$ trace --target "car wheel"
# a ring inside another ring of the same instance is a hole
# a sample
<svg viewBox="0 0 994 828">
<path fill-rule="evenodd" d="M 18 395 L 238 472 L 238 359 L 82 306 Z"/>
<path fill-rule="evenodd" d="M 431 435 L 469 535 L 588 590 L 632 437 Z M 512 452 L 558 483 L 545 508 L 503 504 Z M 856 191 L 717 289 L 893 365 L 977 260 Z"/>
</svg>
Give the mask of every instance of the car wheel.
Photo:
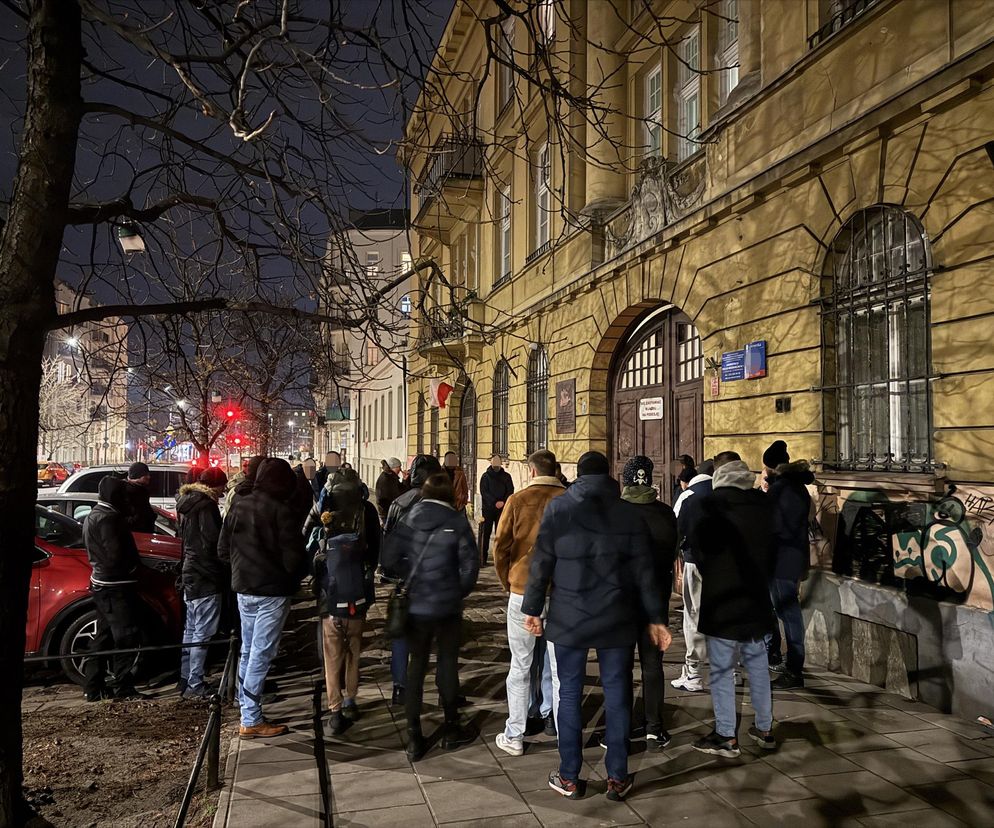
<svg viewBox="0 0 994 828">
<path fill-rule="evenodd" d="M 100 622 L 97 610 L 91 607 L 78 615 L 68 624 L 59 640 L 59 656 L 71 655 L 75 657 L 61 659 L 60 665 L 63 672 L 69 680 L 81 686 L 85 684 L 84 667 L 89 658 L 87 653 L 93 650 L 98 626 Z M 160 639 L 159 630 L 160 625 L 152 620 L 146 620 L 144 624 L 148 644 L 158 643 Z M 144 668 L 151 668 L 152 654 L 145 654 L 145 658 L 136 654 L 133 662 L 142 662 L 135 667 L 136 676 Z M 110 642 L 107 649 L 112 649 L 114 645 Z"/>
</svg>

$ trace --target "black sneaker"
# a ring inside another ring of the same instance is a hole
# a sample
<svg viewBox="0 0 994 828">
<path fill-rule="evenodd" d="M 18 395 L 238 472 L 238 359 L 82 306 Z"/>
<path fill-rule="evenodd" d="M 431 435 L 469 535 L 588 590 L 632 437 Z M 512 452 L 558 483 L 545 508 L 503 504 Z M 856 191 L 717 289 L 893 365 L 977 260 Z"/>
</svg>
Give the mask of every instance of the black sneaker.
<svg viewBox="0 0 994 828">
<path fill-rule="evenodd" d="M 568 799 L 575 800 L 581 799 L 585 793 L 586 783 L 581 780 L 567 780 L 561 777 L 559 771 L 558 770 L 550 772 L 548 782 L 550 788 L 564 797 Z"/>
<path fill-rule="evenodd" d="M 671 734 L 663 728 L 659 727 L 649 727 L 646 732 L 646 737 L 647 749 L 651 751 L 661 750 L 667 746 L 672 740 Z"/>
<path fill-rule="evenodd" d="M 408 742 L 406 748 L 406 754 L 409 760 L 413 763 L 422 759 L 428 751 L 428 744 L 421 733 L 408 733 Z"/>
<path fill-rule="evenodd" d="M 357 703 L 353 700 L 349 700 L 348 702 L 344 703 L 341 711 L 343 716 L 350 721 L 354 722 L 359 720 L 361 716 Z"/>
<path fill-rule="evenodd" d="M 629 742 L 643 740 L 647 738 L 647 730 L 645 726 L 639 726 L 631 729 L 629 736 Z M 606 732 L 598 732 L 594 734 L 600 747 L 607 750 L 606 736 Z"/>
<path fill-rule="evenodd" d="M 778 662 L 770 662 L 768 666 L 769 671 L 778 675 L 781 675 L 786 672 L 786 666 L 784 662 L 780 661 Z"/>
<path fill-rule="evenodd" d="M 740 756 L 740 750 L 737 741 L 734 737 L 728 738 L 719 735 L 716 731 L 712 731 L 709 735 L 694 742 L 691 746 L 696 750 L 705 753 L 720 756 L 726 758 L 736 758 Z"/>
<path fill-rule="evenodd" d="M 132 686 L 118 688 L 112 691 L 105 691 L 105 696 L 113 700 L 137 700 L 148 699 L 147 695 L 140 692 Z"/>
<path fill-rule="evenodd" d="M 88 702 L 98 702 L 106 698 L 110 698 L 103 689 L 98 689 L 84 692 L 84 699 Z"/>
<path fill-rule="evenodd" d="M 785 670 L 783 674 L 771 682 L 771 688 L 775 690 L 786 690 L 804 688 L 804 681 L 802 676 L 793 673 Z"/>
<path fill-rule="evenodd" d="M 468 699 L 465 694 L 459 694 L 456 698 L 456 704 L 457 708 L 463 708 L 471 705 L 471 703 Z"/>
<path fill-rule="evenodd" d="M 771 730 L 765 733 L 753 726 L 748 729 L 748 734 L 762 749 L 771 751 L 777 749 L 777 744 Z"/>
<path fill-rule="evenodd" d="M 441 745 L 442 749 L 447 750 L 453 750 L 471 743 L 476 739 L 478 734 L 474 731 L 467 728 L 458 723 L 445 724 Z"/>
<path fill-rule="evenodd" d="M 634 774 L 629 774 L 627 778 L 623 780 L 617 780 L 609 777 L 606 796 L 607 800 L 621 802 L 631 791 L 633 787 Z"/>
<path fill-rule="evenodd" d="M 347 721 L 341 710 L 337 710 L 330 713 L 328 719 L 328 725 L 330 733 L 335 736 L 342 735 L 345 731 L 348 725 Z"/>
<path fill-rule="evenodd" d="M 546 736 L 555 737 L 557 736 L 557 730 L 553 715 L 550 714 L 549 716 L 545 718 L 543 731 Z"/>
<path fill-rule="evenodd" d="M 403 687 L 395 684 L 393 687 L 391 705 L 397 707 L 403 707 L 405 704 L 405 692 Z"/>
</svg>

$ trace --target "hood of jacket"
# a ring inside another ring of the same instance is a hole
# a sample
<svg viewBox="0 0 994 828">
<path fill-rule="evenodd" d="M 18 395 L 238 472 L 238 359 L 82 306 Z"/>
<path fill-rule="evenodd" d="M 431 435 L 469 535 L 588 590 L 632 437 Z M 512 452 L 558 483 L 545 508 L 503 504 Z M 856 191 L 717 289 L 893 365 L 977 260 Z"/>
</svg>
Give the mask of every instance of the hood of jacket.
<svg viewBox="0 0 994 828">
<path fill-rule="evenodd" d="M 581 526 L 588 529 L 600 529 L 602 519 L 601 514 L 610 504 L 620 502 L 620 493 L 617 482 L 606 474 L 582 475 L 568 488 L 563 496 L 584 504 L 585 509 L 580 511 L 576 518 L 576 522 Z M 590 521 L 585 520 L 589 517 Z"/>
<path fill-rule="evenodd" d="M 180 488 L 176 504 L 178 514 L 188 514 L 196 508 L 209 502 L 216 503 L 218 499 L 216 492 L 205 484 L 199 483 L 185 484 Z"/>
<path fill-rule="evenodd" d="M 404 519 L 407 524 L 418 531 L 431 532 L 450 522 L 457 513 L 454 508 L 440 501 L 430 500 L 419 500 L 411 509 Z"/>
<path fill-rule="evenodd" d="M 642 505 L 651 503 L 657 501 L 657 492 L 653 487 L 644 485 L 633 485 L 624 487 L 621 498 L 631 503 Z"/>
<path fill-rule="evenodd" d="M 413 460 L 410 469 L 409 475 L 410 485 L 415 488 L 420 488 L 431 474 L 441 471 L 441 465 L 436 457 L 432 455 L 419 454 Z"/>
<path fill-rule="evenodd" d="M 692 488 L 696 485 L 700 483 L 708 482 L 712 482 L 713 479 L 711 475 L 699 473 L 690 480 L 688 484 L 688 490 Z"/>
<path fill-rule="evenodd" d="M 786 481 L 795 481 L 805 485 L 814 483 L 815 479 L 813 472 L 811 472 L 809 464 L 806 460 L 799 460 L 789 463 L 779 465 L 775 470 L 775 477 L 769 480 L 782 479 Z"/>
<path fill-rule="evenodd" d="M 723 465 L 716 470 L 712 479 L 713 489 L 728 487 L 746 490 L 755 488 L 756 476 L 744 461 L 734 461 Z"/>
<path fill-rule="evenodd" d="M 542 485 L 549 486 L 553 486 L 559 488 L 565 488 L 560 480 L 554 476 L 542 476 L 540 475 L 533 478 L 528 482 L 527 486 L 538 486 Z"/>
<path fill-rule="evenodd" d="M 119 476 L 114 474 L 108 474 L 99 480 L 98 489 L 99 499 L 118 511 L 128 511 L 128 499 L 127 482 Z"/>
</svg>

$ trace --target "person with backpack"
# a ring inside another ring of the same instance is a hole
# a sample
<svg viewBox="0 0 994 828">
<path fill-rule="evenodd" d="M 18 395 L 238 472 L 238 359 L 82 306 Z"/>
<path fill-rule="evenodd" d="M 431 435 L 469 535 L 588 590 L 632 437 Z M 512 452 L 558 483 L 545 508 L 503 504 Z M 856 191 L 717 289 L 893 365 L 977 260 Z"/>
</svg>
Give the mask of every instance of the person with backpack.
<svg viewBox="0 0 994 828">
<path fill-rule="evenodd" d="M 480 566 L 479 554 L 471 528 L 464 515 L 456 510 L 456 498 L 449 475 L 439 470 L 429 476 L 422 486 L 420 499 L 397 523 L 384 544 L 383 565 L 403 578 L 409 600 L 406 640 L 411 651 L 405 701 L 408 735 L 407 754 L 412 763 L 421 759 L 428 750 L 422 729 L 421 717 L 424 683 L 433 642 L 437 644 L 436 681 L 444 714 L 441 747 L 448 751 L 474 741 L 477 735 L 461 725 L 458 712 L 459 700 L 458 658 L 460 645 L 463 601 L 476 584 Z"/>
<path fill-rule="evenodd" d="M 332 734 L 339 735 L 360 716 L 357 700 L 362 639 L 367 613 L 375 598 L 373 577 L 380 553 L 380 526 L 375 507 L 363 500 L 358 474 L 346 472 L 340 474 L 332 489 L 333 510 L 321 513 L 321 525 L 312 542 L 314 583 L 321 622 L 321 643 L 329 709 L 329 728 Z"/>
</svg>

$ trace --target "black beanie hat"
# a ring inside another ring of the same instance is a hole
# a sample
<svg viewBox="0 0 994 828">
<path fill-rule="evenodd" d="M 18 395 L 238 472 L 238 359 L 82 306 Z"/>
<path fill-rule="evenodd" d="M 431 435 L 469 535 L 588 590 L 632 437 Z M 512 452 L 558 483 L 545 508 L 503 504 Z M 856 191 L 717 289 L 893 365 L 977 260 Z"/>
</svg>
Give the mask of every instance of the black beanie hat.
<svg viewBox="0 0 994 828">
<path fill-rule="evenodd" d="M 649 457 L 642 455 L 638 455 L 629 459 L 624 466 L 622 473 L 622 485 L 627 486 L 641 485 L 652 486 L 652 474 L 654 466 L 652 461 Z M 640 480 L 638 473 L 641 469 L 643 473 Z"/>
<path fill-rule="evenodd" d="M 688 484 L 699 474 L 698 470 L 693 468 L 685 468 L 680 473 L 677 479 Z"/>
<path fill-rule="evenodd" d="M 764 453 L 762 459 L 764 465 L 769 468 L 774 470 L 780 465 L 788 463 L 790 459 L 787 449 L 787 445 L 783 440 L 778 440 L 773 442 L 770 446 Z"/>
<path fill-rule="evenodd" d="M 599 452 L 595 451 L 590 451 L 583 454 L 580 458 L 577 465 L 577 473 L 578 477 L 588 475 L 609 474 L 610 468 L 607 458 Z"/>
</svg>

